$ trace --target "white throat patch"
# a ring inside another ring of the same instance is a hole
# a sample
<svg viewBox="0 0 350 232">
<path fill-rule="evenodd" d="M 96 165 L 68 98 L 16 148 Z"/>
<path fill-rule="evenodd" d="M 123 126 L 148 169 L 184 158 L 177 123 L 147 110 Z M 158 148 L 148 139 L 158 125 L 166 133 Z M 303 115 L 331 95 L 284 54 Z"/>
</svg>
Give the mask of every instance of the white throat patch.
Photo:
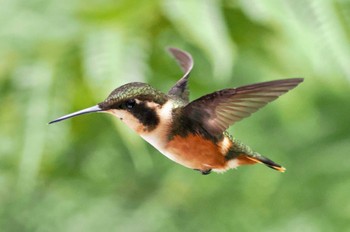
<svg viewBox="0 0 350 232">
<path fill-rule="evenodd" d="M 146 130 L 136 117 L 135 117 L 129 112 L 125 110 L 111 109 L 106 112 L 113 115 L 121 120 L 129 127 L 135 131 L 143 138 L 157 149 L 160 150 L 164 145 L 165 147 L 166 138 L 170 124 L 171 124 L 173 103 L 172 100 L 168 100 L 166 103 L 161 106 L 159 104 L 152 102 L 146 102 L 146 104 L 149 108 L 154 109 L 159 118 L 159 123 L 155 129 L 151 131 Z M 141 102 L 136 99 L 137 104 Z"/>
<path fill-rule="evenodd" d="M 151 108 L 155 108 L 160 121 L 159 122 L 158 126 L 153 130 L 149 132 L 147 131 L 142 132 L 144 133 L 140 133 L 140 136 L 152 145 L 157 149 L 162 152 L 162 147 L 163 149 L 166 144 L 168 131 L 172 121 L 172 114 L 173 104 L 172 100 L 168 100 L 162 107 L 160 107 L 154 103 L 147 103 L 147 105 Z"/>
</svg>

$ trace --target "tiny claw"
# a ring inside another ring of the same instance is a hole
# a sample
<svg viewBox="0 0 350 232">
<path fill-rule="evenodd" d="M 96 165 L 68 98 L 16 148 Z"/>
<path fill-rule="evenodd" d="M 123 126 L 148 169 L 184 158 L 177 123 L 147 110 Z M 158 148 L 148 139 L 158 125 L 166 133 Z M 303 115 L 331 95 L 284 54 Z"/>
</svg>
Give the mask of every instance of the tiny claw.
<svg viewBox="0 0 350 232">
<path fill-rule="evenodd" d="M 200 172 L 201 172 L 202 175 L 207 175 L 211 173 L 212 169 L 203 170 L 197 169 L 193 169 Z"/>
</svg>

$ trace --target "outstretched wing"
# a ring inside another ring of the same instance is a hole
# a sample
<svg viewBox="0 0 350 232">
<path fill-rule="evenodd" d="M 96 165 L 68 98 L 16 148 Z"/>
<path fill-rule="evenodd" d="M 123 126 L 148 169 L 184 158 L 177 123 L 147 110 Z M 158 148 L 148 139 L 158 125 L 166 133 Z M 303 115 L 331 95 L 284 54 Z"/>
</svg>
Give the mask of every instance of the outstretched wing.
<svg viewBox="0 0 350 232">
<path fill-rule="evenodd" d="M 183 77 L 172 87 L 168 93 L 170 95 L 176 96 L 187 102 L 189 101 L 189 93 L 187 85 L 187 81 L 190 73 L 193 67 L 193 61 L 192 56 L 188 53 L 179 49 L 175 48 L 168 48 L 169 51 L 177 61 L 181 67 L 184 73 Z"/>
<path fill-rule="evenodd" d="M 226 89 L 206 95 L 190 103 L 184 107 L 184 112 L 190 119 L 200 123 L 203 128 L 212 135 L 220 135 L 231 125 L 257 111 L 268 103 L 274 100 L 283 94 L 294 88 L 304 80 L 301 78 L 294 78 L 290 79 L 279 80 L 254 84 L 231 89 Z"/>
</svg>

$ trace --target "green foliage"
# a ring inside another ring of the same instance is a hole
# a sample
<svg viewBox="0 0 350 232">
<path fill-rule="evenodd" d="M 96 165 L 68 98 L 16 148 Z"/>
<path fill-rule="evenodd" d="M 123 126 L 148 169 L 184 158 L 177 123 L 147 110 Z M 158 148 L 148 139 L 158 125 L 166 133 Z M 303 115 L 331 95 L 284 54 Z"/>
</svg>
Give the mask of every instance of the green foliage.
<svg viewBox="0 0 350 232">
<path fill-rule="evenodd" d="M 123 0 L 117 1 L 3 0 L 0 9 L 0 100 L 2 111 L 0 115 L 0 231 L 262 231 L 346 231 L 350 229 L 349 171 L 350 133 L 349 115 L 350 67 L 350 2 L 345 0 L 314 1 L 204 0 L 161 0 L 149 1 Z M 175 164 L 163 156 L 115 118 L 102 114 L 91 114 L 48 126 L 47 122 L 61 115 L 91 106 L 101 101 L 116 87 L 132 81 L 146 82 L 160 90 L 167 91 L 181 75 L 180 69 L 163 49 L 168 46 L 176 46 L 190 52 L 196 61 L 190 82 L 191 99 L 221 88 L 290 77 L 305 77 L 305 83 L 259 112 L 230 129 L 233 135 L 287 168 L 287 172 L 282 174 L 258 165 L 228 172 L 223 175 L 215 174 L 204 176 Z"/>
</svg>

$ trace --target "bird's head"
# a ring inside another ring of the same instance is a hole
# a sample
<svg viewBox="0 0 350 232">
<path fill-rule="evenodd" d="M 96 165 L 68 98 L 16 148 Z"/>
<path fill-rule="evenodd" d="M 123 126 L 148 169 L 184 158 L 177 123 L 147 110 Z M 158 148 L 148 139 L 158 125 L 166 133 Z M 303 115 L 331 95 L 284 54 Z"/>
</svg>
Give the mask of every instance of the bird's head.
<svg viewBox="0 0 350 232">
<path fill-rule="evenodd" d="M 50 124 L 83 114 L 95 112 L 104 112 L 109 113 L 117 117 L 134 130 L 139 133 L 150 131 L 156 128 L 160 120 L 159 110 L 168 100 L 167 95 L 155 89 L 147 84 L 139 82 L 132 82 L 119 87 L 112 91 L 108 97 L 102 102 L 92 107 L 63 116 L 50 122 Z"/>
</svg>

